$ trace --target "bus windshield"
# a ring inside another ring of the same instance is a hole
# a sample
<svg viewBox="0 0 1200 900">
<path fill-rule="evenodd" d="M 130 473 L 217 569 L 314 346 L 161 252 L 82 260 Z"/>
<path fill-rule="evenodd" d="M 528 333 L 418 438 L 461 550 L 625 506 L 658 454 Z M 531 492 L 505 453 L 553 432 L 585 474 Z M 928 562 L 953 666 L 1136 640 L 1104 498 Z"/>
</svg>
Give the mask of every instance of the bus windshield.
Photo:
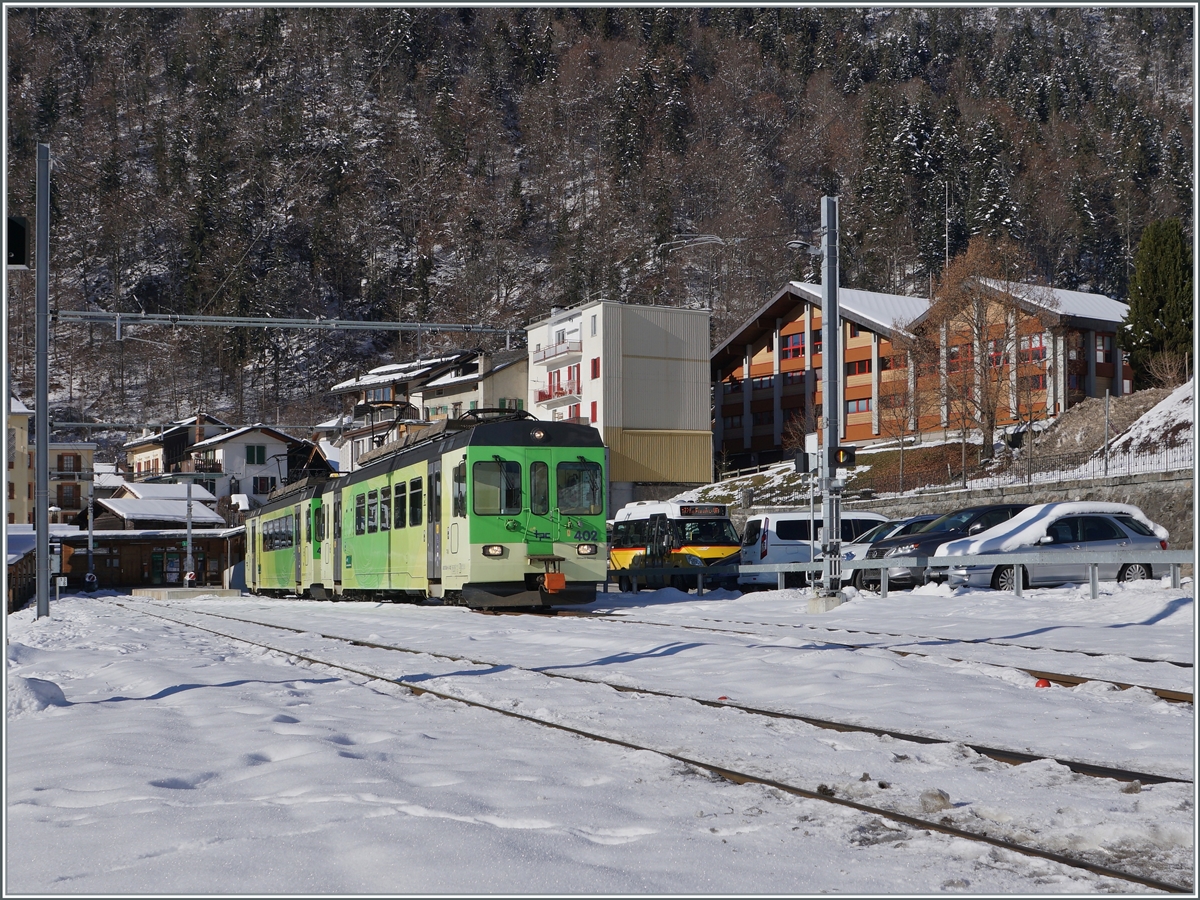
<svg viewBox="0 0 1200 900">
<path fill-rule="evenodd" d="M 680 519 L 673 523 L 679 543 L 687 545 L 739 545 L 739 538 L 731 521 L 727 519 Z"/>
</svg>

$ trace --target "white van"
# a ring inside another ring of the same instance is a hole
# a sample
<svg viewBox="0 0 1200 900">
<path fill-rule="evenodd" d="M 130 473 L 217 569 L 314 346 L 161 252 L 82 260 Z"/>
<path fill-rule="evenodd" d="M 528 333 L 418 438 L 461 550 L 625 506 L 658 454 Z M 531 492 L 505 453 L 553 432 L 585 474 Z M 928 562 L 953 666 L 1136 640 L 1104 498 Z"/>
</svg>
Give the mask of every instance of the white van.
<svg viewBox="0 0 1200 900">
<path fill-rule="evenodd" d="M 817 508 L 813 514 L 816 536 L 810 536 L 810 515 L 808 511 L 768 513 L 753 516 L 747 519 L 743 536 L 740 557 L 741 565 L 762 565 L 807 562 L 820 555 L 823 529 L 823 511 Z M 843 511 L 841 519 L 842 542 L 849 543 L 887 520 L 885 516 L 876 513 L 856 511 Z M 756 572 L 739 574 L 739 586 L 753 588 L 775 588 L 779 586 L 779 572 Z M 796 586 L 808 583 L 804 573 L 788 573 L 787 586 Z"/>
</svg>

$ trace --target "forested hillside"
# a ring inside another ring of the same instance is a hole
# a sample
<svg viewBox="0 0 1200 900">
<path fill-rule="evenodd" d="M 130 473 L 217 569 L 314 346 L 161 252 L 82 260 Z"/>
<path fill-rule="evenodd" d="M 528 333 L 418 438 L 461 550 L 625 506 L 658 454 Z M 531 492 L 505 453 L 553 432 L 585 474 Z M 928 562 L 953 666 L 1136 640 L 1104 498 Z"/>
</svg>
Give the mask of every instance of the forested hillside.
<svg viewBox="0 0 1200 900">
<path fill-rule="evenodd" d="M 161 8 L 8 8 L 8 201 L 10 214 L 34 215 L 35 143 L 49 142 L 53 154 L 52 303 L 61 308 L 460 322 L 518 326 L 551 307 L 590 298 L 712 307 L 715 342 L 791 277 L 818 281 L 816 259 L 785 245 L 816 228 L 821 194 L 841 196 L 843 285 L 924 294 L 946 259 L 980 232 L 1017 240 L 1049 283 L 1124 297 L 1140 233 L 1150 223 L 1176 215 L 1192 235 L 1193 11 L 1189 8 L 681 9 Z M 52 368 L 64 402 L 95 418 L 186 414 L 200 407 L 241 420 L 314 421 L 330 408 L 323 391 L 350 372 L 417 352 L 408 339 L 308 332 L 136 329 L 118 346 L 109 329 L 56 326 Z M 15 275 L 9 279 L 11 366 L 18 387 L 32 388 L 33 278 Z"/>
</svg>

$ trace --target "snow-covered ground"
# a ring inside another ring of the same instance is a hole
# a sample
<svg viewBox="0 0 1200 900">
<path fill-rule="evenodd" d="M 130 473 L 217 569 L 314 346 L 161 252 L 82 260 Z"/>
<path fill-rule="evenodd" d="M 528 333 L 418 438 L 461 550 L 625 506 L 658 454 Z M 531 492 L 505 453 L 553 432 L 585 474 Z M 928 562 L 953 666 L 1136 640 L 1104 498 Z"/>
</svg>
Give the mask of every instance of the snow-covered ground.
<svg viewBox="0 0 1200 900">
<path fill-rule="evenodd" d="M 804 592 L 607 594 L 590 608 L 604 617 L 489 616 L 457 608 L 235 598 L 161 602 L 123 596 L 65 597 L 39 622 L 28 609 L 8 616 L 6 894 L 414 893 L 1069 893 L 1146 891 L 1141 886 L 761 785 L 732 783 L 665 753 L 1180 884 L 1194 884 L 1194 718 L 1192 705 L 1165 702 L 1144 688 L 1118 689 L 1111 682 L 1192 691 L 1195 640 L 1192 590 L 1153 583 L 1103 584 L 1096 602 L 1085 587 L 1029 591 L 1025 597 L 932 586 L 883 599 L 864 593 L 826 614 L 809 614 Z M 714 701 L 937 738 L 936 744 L 823 727 L 694 701 Z M 1074 773 L 1054 759 L 1118 766 L 1187 781 L 1140 785 Z M 970 745 L 1019 750 L 1046 758 L 1014 767 L 979 754 Z M 1023 668 L 1095 679 L 1077 687 L 1041 688 Z M 410 691 L 396 681 L 482 703 L 490 710 Z M 539 722 L 579 729 L 648 749 L 598 742 Z"/>
</svg>

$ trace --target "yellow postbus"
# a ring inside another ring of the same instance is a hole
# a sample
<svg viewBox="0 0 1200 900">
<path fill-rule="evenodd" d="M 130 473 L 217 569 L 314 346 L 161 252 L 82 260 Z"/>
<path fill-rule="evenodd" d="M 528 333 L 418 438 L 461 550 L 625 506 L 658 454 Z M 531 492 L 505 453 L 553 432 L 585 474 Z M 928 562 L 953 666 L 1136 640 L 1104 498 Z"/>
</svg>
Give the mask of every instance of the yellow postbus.
<svg viewBox="0 0 1200 900">
<path fill-rule="evenodd" d="M 637 501 L 621 508 L 614 517 L 609 552 L 609 569 L 668 568 L 693 569 L 728 562 L 736 565 L 740 548 L 740 538 L 728 515 L 728 507 L 722 504 L 663 501 Z M 694 573 L 681 573 L 675 577 L 649 576 L 639 581 L 650 586 L 670 585 L 684 590 L 695 586 Z M 733 574 L 712 579 L 726 586 L 736 587 L 737 575 Z M 623 592 L 632 588 L 632 577 L 620 574 L 618 584 Z"/>
</svg>

